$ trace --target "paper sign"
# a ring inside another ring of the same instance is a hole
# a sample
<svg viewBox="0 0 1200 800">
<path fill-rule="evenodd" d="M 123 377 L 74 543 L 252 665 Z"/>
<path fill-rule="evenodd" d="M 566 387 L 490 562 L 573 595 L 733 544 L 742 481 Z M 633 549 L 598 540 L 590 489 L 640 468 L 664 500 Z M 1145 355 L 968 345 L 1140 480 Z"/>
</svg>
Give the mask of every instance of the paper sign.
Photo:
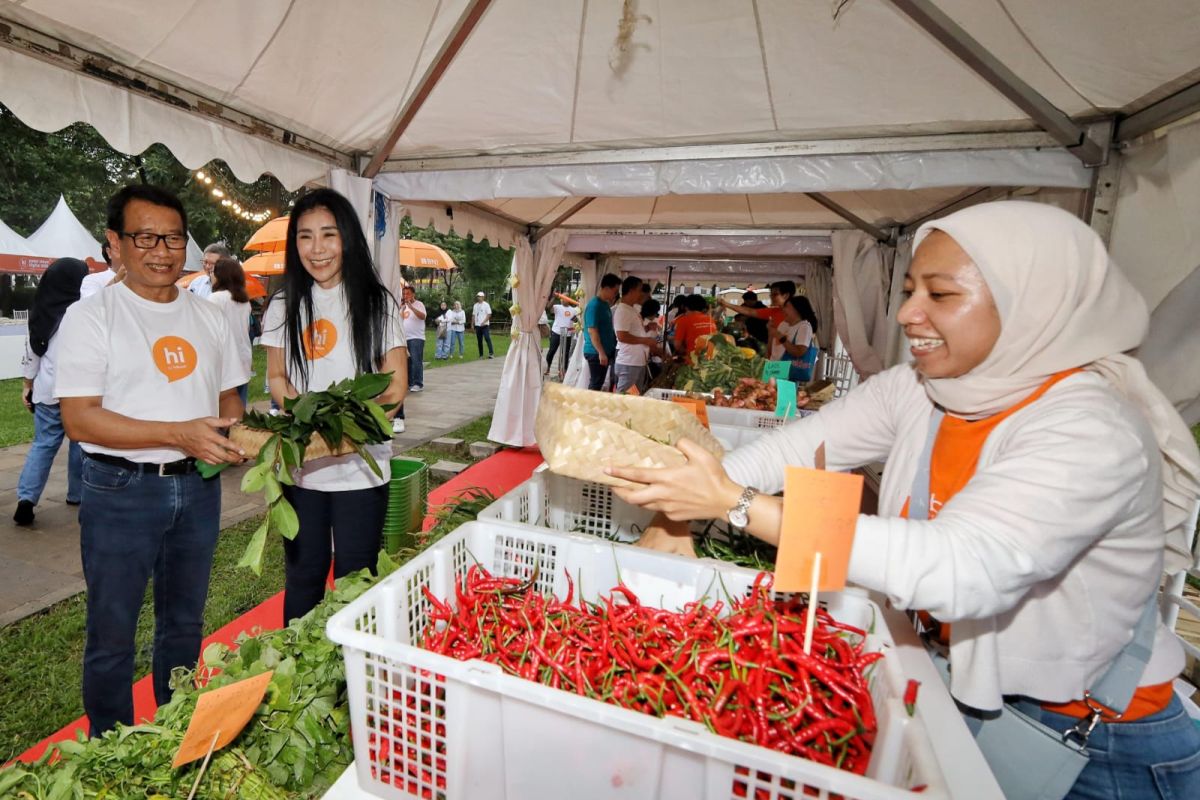
<svg viewBox="0 0 1200 800">
<path fill-rule="evenodd" d="M 797 409 L 797 387 L 795 383 L 787 380 L 776 379 L 777 403 L 774 413 L 776 417 L 792 417 L 796 415 Z"/>
<path fill-rule="evenodd" d="M 186 732 L 174 759 L 173 766 L 178 767 L 205 756 L 210 749 L 217 750 L 229 744 L 244 728 L 261 702 L 273 674 L 272 670 L 259 675 L 201 694 L 199 698 Z"/>
<path fill-rule="evenodd" d="M 706 403 L 701 399 L 688 397 L 673 397 L 672 401 L 688 408 L 698 419 L 705 428 L 709 428 L 709 422 Z"/>
<path fill-rule="evenodd" d="M 641 393 L 636 384 L 631 384 L 629 388 L 626 392 L 626 394 L 640 397 Z"/>
<path fill-rule="evenodd" d="M 785 473 L 783 518 L 776 563 L 775 590 L 807 592 L 811 589 L 814 555 L 821 552 L 819 591 L 841 591 L 846 583 L 849 559 L 861 502 L 863 478 L 859 475 L 787 466 Z"/>
<path fill-rule="evenodd" d="M 761 378 L 763 382 L 769 382 L 773 377 L 777 380 L 787 380 L 790 372 L 791 363 L 788 361 L 769 361 L 764 364 Z"/>
</svg>

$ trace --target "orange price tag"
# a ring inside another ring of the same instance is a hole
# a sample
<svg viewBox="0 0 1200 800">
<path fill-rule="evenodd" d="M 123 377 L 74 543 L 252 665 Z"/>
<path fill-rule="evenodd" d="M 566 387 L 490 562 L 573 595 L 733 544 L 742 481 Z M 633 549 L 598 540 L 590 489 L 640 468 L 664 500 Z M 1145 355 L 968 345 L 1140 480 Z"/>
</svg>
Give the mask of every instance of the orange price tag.
<svg viewBox="0 0 1200 800">
<path fill-rule="evenodd" d="M 861 501 L 863 478 L 859 475 L 787 466 L 785 473 L 783 519 L 776 562 L 775 589 L 782 591 L 809 592 L 812 588 L 813 561 L 817 552 L 821 554 L 820 574 L 818 585 L 820 591 L 840 591 L 845 587 L 849 562 Z"/>
<path fill-rule="evenodd" d="M 217 750 L 229 744 L 244 728 L 261 702 L 267 687 L 273 675 L 273 670 L 263 673 L 200 695 L 186 732 L 174 759 L 173 767 L 178 767 L 205 756 L 211 750 Z"/>
<path fill-rule="evenodd" d="M 641 393 L 636 384 L 631 384 L 629 388 L 626 392 L 627 395 L 640 396 Z"/>
<path fill-rule="evenodd" d="M 707 411 L 707 404 L 701 399 L 689 397 L 673 397 L 672 402 L 688 407 L 706 429 L 710 427 Z"/>
</svg>

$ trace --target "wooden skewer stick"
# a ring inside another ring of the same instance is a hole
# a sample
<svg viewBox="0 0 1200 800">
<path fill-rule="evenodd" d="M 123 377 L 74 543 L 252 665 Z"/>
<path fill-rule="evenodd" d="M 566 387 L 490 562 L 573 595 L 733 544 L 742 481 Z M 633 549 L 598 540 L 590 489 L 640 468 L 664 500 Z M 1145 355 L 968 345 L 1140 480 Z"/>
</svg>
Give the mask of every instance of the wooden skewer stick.
<svg viewBox="0 0 1200 800">
<path fill-rule="evenodd" d="M 195 796 L 202 778 L 206 770 L 212 756 L 221 731 L 219 730 L 214 733 L 212 741 L 203 761 L 189 794 L 186 800 L 192 800 Z"/>
<path fill-rule="evenodd" d="M 811 655 L 812 642 L 816 620 L 816 613 L 818 606 L 818 594 L 821 560 L 821 554 L 819 551 L 814 554 L 810 590 L 806 618 L 804 642 L 804 651 L 805 655 Z"/>
</svg>

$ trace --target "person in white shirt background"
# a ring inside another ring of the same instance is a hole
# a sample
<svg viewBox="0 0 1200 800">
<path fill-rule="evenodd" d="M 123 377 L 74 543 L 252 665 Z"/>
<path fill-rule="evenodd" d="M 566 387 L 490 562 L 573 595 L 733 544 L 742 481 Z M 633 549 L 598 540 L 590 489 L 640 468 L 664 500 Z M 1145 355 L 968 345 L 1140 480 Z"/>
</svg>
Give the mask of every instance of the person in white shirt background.
<svg viewBox="0 0 1200 800">
<path fill-rule="evenodd" d="M 101 245 L 102 254 L 108 267 L 107 269 L 89 274 L 84 278 L 80 288 L 80 299 L 84 299 L 99 291 L 107 286 L 120 281 L 124 276 L 124 270 L 120 263 L 120 252 L 110 248 L 106 240 Z"/>
<path fill-rule="evenodd" d="M 641 303 L 647 298 L 646 286 L 640 277 L 628 276 L 622 281 L 620 301 L 613 308 L 612 321 L 617 340 L 615 370 L 616 392 L 623 393 L 635 386 L 640 392 L 644 388 L 648 362 L 651 352 L 661 353 L 657 340 L 646 332 L 640 312 Z"/>
<path fill-rule="evenodd" d="M 197 296 L 207 298 L 212 292 L 212 274 L 216 263 L 220 258 L 231 257 L 232 255 L 228 248 L 222 243 L 212 243 L 205 248 L 203 262 L 204 274 L 196 277 L 188 286 L 188 291 Z"/>
<path fill-rule="evenodd" d="M 552 307 L 553 319 L 550 332 L 550 340 L 545 373 L 548 375 L 553 365 L 554 358 L 560 346 L 564 346 L 563 365 L 560 365 L 559 374 L 560 380 L 565 370 L 565 364 L 569 362 L 571 334 L 574 322 L 578 314 L 578 307 L 556 302 Z"/>
<path fill-rule="evenodd" d="M 466 313 L 461 302 L 456 300 L 451 308 L 446 314 L 449 325 L 450 344 L 447 356 L 452 358 L 457 345 L 459 358 L 465 358 L 465 341 Z"/>
<path fill-rule="evenodd" d="M 480 291 L 477 295 L 477 300 L 473 307 L 473 322 L 476 333 L 479 357 L 483 359 L 483 344 L 486 338 L 489 353 L 488 358 L 494 358 L 494 352 L 492 340 L 490 334 L 490 322 L 492 314 L 492 309 L 486 301 L 484 292 Z"/>
<path fill-rule="evenodd" d="M 85 262 L 65 257 L 52 263 L 40 278 L 29 317 L 29 334 L 25 343 L 25 354 L 22 361 L 24 380 L 23 403 L 34 416 L 34 438 L 26 457 L 17 485 L 17 507 L 13 518 L 16 525 L 30 525 L 34 520 L 34 508 L 38 503 L 46 484 L 53 461 L 59 451 L 64 435 L 59 403 L 54 396 L 54 388 L 59 325 L 68 307 L 79 299 L 81 283 L 89 273 Z M 73 439 L 69 444 L 66 503 L 78 506 L 81 498 L 82 451 Z"/>
<path fill-rule="evenodd" d="M 88 589 L 83 673 L 83 703 L 93 736 L 133 720 L 132 686 L 137 622 L 148 583 L 153 576 L 156 632 L 152 662 L 154 697 L 160 705 L 170 700 L 172 669 L 193 666 L 198 660 L 213 556 L 220 528 L 221 480 L 201 478 L 196 460 L 215 464 L 240 462 L 246 455 L 222 434 L 244 411 L 235 388 L 249 379 L 236 355 L 232 331 L 218 308 L 176 287 L 186 259 L 187 214 L 177 196 L 156 186 L 130 185 L 115 193 L 108 206 L 107 239 L 125 267 L 125 279 L 69 307 L 59 328 L 55 390 L 67 435 L 80 443 L 84 453 L 80 533 L 82 565 Z"/>
<path fill-rule="evenodd" d="M 816 334 L 818 322 L 808 297 L 796 295 L 788 299 L 782 307 L 784 314 L 784 321 L 776 329 L 777 340 L 784 350 L 780 359 L 791 363 L 788 380 L 798 383 L 809 383 L 813 378 L 813 371 L 819 351 L 817 345 Z"/>
<path fill-rule="evenodd" d="M 423 388 L 423 356 L 426 312 L 423 303 L 415 298 L 415 291 L 411 285 L 405 285 L 402 290 L 402 299 L 400 305 L 401 328 L 407 347 L 407 384 L 409 392 L 421 392 Z M 403 403 L 397 409 L 393 418 L 393 433 L 404 433 L 406 424 L 406 413 Z"/>
<path fill-rule="evenodd" d="M 218 305 L 229 323 L 234 336 L 234 341 L 240 361 L 248 375 L 252 376 L 252 347 L 249 333 L 251 308 L 246 288 L 246 279 L 244 271 L 240 263 L 232 257 L 221 257 L 215 263 L 212 274 L 212 291 L 207 300 Z M 248 382 L 236 388 L 244 406 L 248 403 Z"/>
<path fill-rule="evenodd" d="M 1086 730 L 1086 762 L 1066 797 L 1200 797 L 1200 730 L 1188 717 L 1170 684 L 1184 667 L 1183 647 L 1158 617 L 1155 598 L 1164 571 L 1175 573 L 1193 565 L 1191 513 L 1200 497 L 1200 456 L 1186 424 L 1129 353 L 1144 340 L 1150 319 L 1144 300 L 1109 258 L 1097 234 L 1072 214 L 1047 205 L 1009 201 L 976 205 L 919 226 L 897 321 L 904 327 L 913 360 L 873 376 L 821 410 L 727 455 L 723 465 L 689 441 L 680 446 L 689 463 L 663 470 L 612 469 L 612 474 L 641 485 L 615 494 L 677 520 L 729 517 L 757 537 L 778 542 L 784 501 L 769 494 L 782 490 L 787 465 L 845 470 L 886 459 L 877 515 L 858 515 L 849 564 L 849 581 L 884 594 L 897 609 L 924 610 L 948 627 L 949 688 L 973 732 L 1002 710 L 1020 727 L 1018 712 L 1054 731 Z M 1125 672 L 1134 702 L 1098 715 L 1082 701 L 1119 654 L 1135 660 Z M 1050 737 L 1033 735 L 990 761 L 1021 779 L 1020 764 L 1041 762 L 1040 748 L 1064 746 Z"/>
<path fill-rule="evenodd" d="M 440 360 L 445 360 L 449 358 L 450 348 L 449 321 L 447 317 L 448 307 L 447 303 L 443 301 L 440 305 L 438 312 L 438 316 L 434 319 L 436 325 L 435 352 L 435 359 Z"/>
<path fill-rule="evenodd" d="M 390 384 L 376 400 L 382 405 L 402 404 L 407 393 L 407 352 L 398 303 L 380 281 L 355 210 L 347 199 L 331 189 L 316 189 L 296 201 L 288 225 L 283 293 L 269 304 L 260 342 L 266 347 L 271 393 L 278 404 L 303 392 L 326 390 L 332 383 L 366 373 L 391 373 Z M 283 488 L 299 519 L 299 532 L 293 540 L 285 540 L 285 622 L 304 615 L 322 599 L 331 561 L 335 578 L 366 567 L 375 569 L 387 505 L 390 474 L 391 442 L 366 446 L 382 473 L 378 476 L 358 453 L 312 460 L 294 473 L 295 485 Z"/>
</svg>

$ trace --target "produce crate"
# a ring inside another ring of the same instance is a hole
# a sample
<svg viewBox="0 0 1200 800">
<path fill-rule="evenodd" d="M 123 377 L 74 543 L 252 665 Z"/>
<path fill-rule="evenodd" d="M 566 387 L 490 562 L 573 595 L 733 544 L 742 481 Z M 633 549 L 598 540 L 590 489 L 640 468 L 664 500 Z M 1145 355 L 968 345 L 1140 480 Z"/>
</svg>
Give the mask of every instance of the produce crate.
<svg viewBox="0 0 1200 800">
<path fill-rule="evenodd" d="M 707 409 L 708 419 L 712 425 L 732 426 L 746 428 L 763 428 L 767 429 L 780 427 L 817 412 L 800 408 L 794 418 L 777 417 L 772 411 L 762 411 L 715 406 L 710 404 Z M 689 394 L 681 390 L 660 388 L 650 390 L 646 393 L 647 397 L 664 400 Z M 701 396 L 711 400 L 712 395 L 707 393 L 692 393 L 693 396 Z"/>
<path fill-rule="evenodd" d="M 344 646 L 358 785 L 381 798 L 430 797 L 458 800 L 520 800 L 571 796 L 572 800 L 619 797 L 674 800 L 799 800 L 807 797 L 876 800 L 908 798 L 911 790 L 922 786 L 927 797 L 949 797 L 920 712 L 910 718 L 901 702 L 905 680 L 896 662 L 884 657 L 868 677 L 880 725 L 866 777 L 716 735 L 698 723 L 671 717 L 660 719 L 504 674 L 498 666 L 477 661 L 461 662 L 413 646 L 429 621 L 430 607 L 422 588 L 454 605 L 454 588 L 476 560 L 495 575 L 529 580 L 537 569 L 536 589 L 564 597 L 570 573 L 582 598 L 594 600 L 622 581 L 648 605 L 674 610 L 693 600 L 748 593 L 754 571 L 665 555 L 579 536 L 491 521 L 469 522 L 392 574 L 329 620 L 328 637 Z M 836 619 L 869 630 L 867 650 L 888 650 L 893 644 L 878 608 L 863 596 L 845 592 L 822 599 Z M 375 763 L 380 750 L 391 754 Z"/>
</svg>

